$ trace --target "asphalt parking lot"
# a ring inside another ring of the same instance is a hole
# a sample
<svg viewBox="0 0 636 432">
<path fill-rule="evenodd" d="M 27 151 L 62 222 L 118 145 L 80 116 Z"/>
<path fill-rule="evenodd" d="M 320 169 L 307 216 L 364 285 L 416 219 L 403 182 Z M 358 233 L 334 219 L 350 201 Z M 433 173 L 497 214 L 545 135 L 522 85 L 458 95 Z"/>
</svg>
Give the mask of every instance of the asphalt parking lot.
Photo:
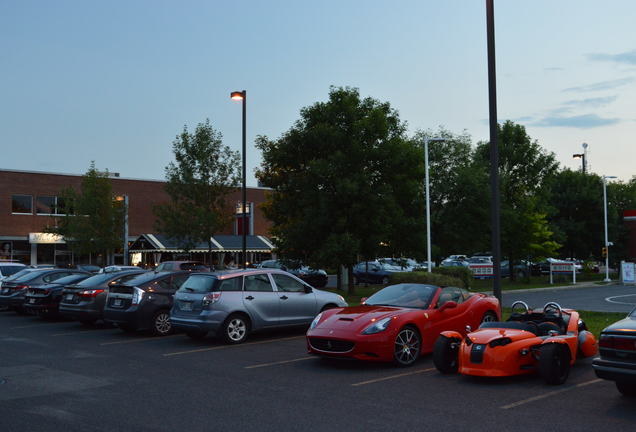
<svg viewBox="0 0 636 432">
<path fill-rule="evenodd" d="M 179 334 L 157 339 L 143 333 L 131 335 L 105 326 L 86 327 L 72 321 L 46 321 L 36 317 L 16 315 L 12 312 L 0 312 L 0 431 L 116 431 L 317 430 L 484 430 L 521 428 L 525 431 L 568 430 L 629 430 L 636 424 L 636 401 L 621 397 L 612 383 L 596 379 L 589 359 L 577 364 L 565 385 L 552 388 L 533 376 L 494 380 L 440 375 L 433 368 L 431 356 L 423 357 L 413 368 L 399 369 L 390 365 L 324 360 L 307 356 L 303 329 L 255 335 L 243 345 L 229 346 L 212 339 L 195 341 Z"/>
</svg>

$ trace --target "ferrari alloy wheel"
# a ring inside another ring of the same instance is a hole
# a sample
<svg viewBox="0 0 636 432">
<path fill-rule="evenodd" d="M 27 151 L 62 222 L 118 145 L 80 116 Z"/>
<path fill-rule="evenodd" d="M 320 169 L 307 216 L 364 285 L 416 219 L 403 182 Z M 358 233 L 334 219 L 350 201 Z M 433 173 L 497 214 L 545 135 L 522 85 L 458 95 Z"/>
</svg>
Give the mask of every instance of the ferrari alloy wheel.
<svg viewBox="0 0 636 432">
<path fill-rule="evenodd" d="M 541 346 L 539 361 L 539 372 L 547 384 L 556 385 L 562 384 L 567 380 L 570 369 L 570 355 L 569 348 L 565 345 L 557 343 L 549 343 Z"/>
<path fill-rule="evenodd" d="M 497 317 L 495 313 L 491 311 L 487 311 L 482 318 L 481 323 L 488 322 L 495 322 L 497 321 Z"/>
<path fill-rule="evenodd" d="M 405 327 L 397 334 L 394 346 L 394 360 L 397 365 L 403 367 L 412 365 L 416 361 L 419 356 L 421 348 L 421 342 L 419 334 L 416 330 L 411 327 Z"/>
<path fill-rule="evenodd" d="M 636 397 L 636 383 L 631 382 L 631 383 L 616 381 L 615 383 L 618 390 L 623 396 L 630 397 Z"/>
<path fill-rule="evenodd" d="M 225 322 L 222 333 L 224 339 L 227 343 L 234 344 L 239 344 L 245 341 L 247 337 L 249 328 L 248 324 L 246 320 L 243 316 L 239 315 L 231 315 Z"/>
<path fill-rule="evenodd" d="M 170 319 L 170 315 L 168 311 L 163 310 L 156 313 L 153 319 L 153 331 L 154 335 L 159 336 L 164 336 L 170 334 L 172 330 L 172 327 Z"/>
<path fill-rule="evenodd" d="M 440 335 L 436 341 L 434 346 L 433 357 L 433 361 L 436 368 L 443 374 L 450 374 L 458 372 L 458 350 L 460 342 L 456 339 L 452 339 Z"/>
</svg>

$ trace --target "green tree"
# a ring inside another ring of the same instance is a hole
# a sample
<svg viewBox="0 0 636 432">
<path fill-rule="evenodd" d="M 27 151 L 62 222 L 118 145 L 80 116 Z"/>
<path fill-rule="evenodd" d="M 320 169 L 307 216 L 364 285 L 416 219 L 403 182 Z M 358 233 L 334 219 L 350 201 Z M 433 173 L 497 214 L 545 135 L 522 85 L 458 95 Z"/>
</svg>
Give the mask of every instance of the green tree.
<svg viewBox="0 0 636 432">
<path fill-rule="evenodd" d="M 501 235 L 502 251 L 511 262 L 520 258 L 526 258 L 528 253 L 533 250 L 543 256 L 554 253 L 557 245 L 544 237 L 552 231 L 543 225 L 548 210 L 542 197 L 547 181 L 558 171 L 558 164 L 553 153 L 546 152 L 540 145 L 527 134 L 525 127 L 509 120 L 498 126 L 499 162 L 499 170 L 501 201 Z M 476 147 L 476 162 L 485 167 L 489 166 L 490 143 L 482 142 Z M 535 248 L 540 244 L 547 246 L 540 251 Z M 538 228 L 541 232 L 532 232 Z"/>
<path fill-rule="evenodd" d="M 302 260 L 310 265 L 332 267 L 347 266 L 349 275 L 349 291 L 353 293 L 352 266 L 361 258 L 370 258 L 387 254 L 405 254 L 423 250 L 424 239 L 423 208 L 423 155 L 417 144 L 405 138 L 405 126 L 391 106 L 372 98 L 361 98 L 358 89 L 331 87 L 328 102 L 318 102 L 301 110 L 300 118 L 280 139 L 273 140 L 262 136 L 257 138 L 257 146 L 263 153 L 263 162 L 256 175 L 264 184 L 274 189 L 263 209 L 272 223 L 272 234 L 276 239 L 278 252 L 285 258 Z"/>
<path fill-rule="evenodd" d="M 123 237 L 123 204 L 113 196 L 111 181 L 107 170 L 103 173 L 96 169 L 93 161 L 82 179 L 79 191 L 72 188 L 65 188 L 59 194 L 60 198 L 58 212 L 67 216 L 55 218 L 54 226 L 47 228 L 48 232 L 61 235 L 68 244 L 70 249 L 79 254 L 102 254 L 106 257 L 110 257 L 113 251 L 121 248 Z"/>
<path fill-rule="evenodd" d="M 614 244 L 609 249 L 610 260 L 616 267 L 621 260 L 626 260 L 631 258 L 628 253 L 629 231 L 624 222 L 624 210 L 632 210 L 636 208 L 636 180 L 633 179 L 629 182 L 616 181 L 607 184 L 608 212 L 608 240 Z"/>
<path fill-rule="evenodd" d="M 165 189 L 170 198 L 169 202 L 154 206 L 154 212 L 157 217 L 156 230 L 179 241 L 184 250 L 190 250 L 200 243 L 207 243 L 211 265 L 212 236 L 226 228 L 230 224 L 232 208 L 227 204 L 226 196 L 239 185 L 240 175 L 239 153 L 222 144 L 222 134 L 213 129 L 208 119 L 205 123 L 199 123 L 193 134 L 185 127 L 172 143 L 175 161 L 169 163 L 165 169 L 166 181 Z"/>
</svg>

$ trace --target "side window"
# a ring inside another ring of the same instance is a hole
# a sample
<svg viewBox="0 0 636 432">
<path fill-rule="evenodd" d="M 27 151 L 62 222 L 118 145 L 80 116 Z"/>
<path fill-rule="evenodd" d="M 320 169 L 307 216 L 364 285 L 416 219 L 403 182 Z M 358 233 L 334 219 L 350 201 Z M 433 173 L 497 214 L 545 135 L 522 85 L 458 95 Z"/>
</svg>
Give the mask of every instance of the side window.
<svg viewBox="0 0 636 432">
<path fill-rule="evenodd" d="M 58 272 L 60 273 L 55 273 L 44 276 L 42 280 L 45 282 L 52 282 L 63 277 L 69 276 L 72 273 L 62 272 Z"/>
<path fill-rule="evenodd" d="M 220 282 L 218 289 L 223 292 L 232 291 L 236 292 L 237 291 L 242 291 L 242 277 L 235 277 L 233 278 L 227 279 Z"/>
<path fill-rule="evenodd" d="M 453 287 L 446 287 L 441 290 L 437 305 L 438 308 L 448 301 L 454 301 L 458 304 L 462 303 L 464 299 L 462 294 L 461 289 Z"/>
<path fill-rule="evenodd" d="M 272 287 L 267 274 L 258 274 L 256 275 L 249 275 L 244 277 L 245 288 L 243 289 L 246 291 L 269 292 L 273 292 L 273 287 Z"/>
<path fill-rule="evenodd" d="M 468 300 L 473 294 L 464 289 L 461 289 L 461 293 L 464 301 Z"/>
<path fill-rule="evenodd" d="M 190 275 L 188 274 L 179 274 L 181 275 L 177 275 L 172 278 L 172 289 L 179 289 L 183 283 L 187 280 Z"/>
<path fill-rule="evenodd" d="M 295 279 L 285 275 L 277 274 L 272 274 L 273 278 L 276 284 L 278 291 L 289 292 L 304 292 L 305 289 L 303 284 Z"/>
<path fill-rule="evenodd" d="M 170 279 L 172 279 L 168 277 L 155 281 L 152 285 L 153 290 L 160 291 L 164 291 L 171 290 L 171 286 Z"/>
</svg>

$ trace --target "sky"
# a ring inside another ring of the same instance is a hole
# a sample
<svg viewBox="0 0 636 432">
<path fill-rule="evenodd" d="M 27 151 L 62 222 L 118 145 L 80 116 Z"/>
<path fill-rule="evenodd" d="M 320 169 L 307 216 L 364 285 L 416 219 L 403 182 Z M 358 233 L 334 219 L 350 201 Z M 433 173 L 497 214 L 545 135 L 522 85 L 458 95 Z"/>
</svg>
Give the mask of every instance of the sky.
<svg viewBox="0 0 636 432">
<path fill-rule="evenodd" d="M 223 136 L 224 143 L 235 150 L 241 149 L 241 106 L 229 98 L 232 91 L 247 90 L 247 186 L 255 186 L 254 170 L 262 159 L 252 143 L 258 134 L 277 139 L 297 121 L 301 108 L 327 99 L 330 85 L 357 87 L 362 95 L 389 102 L 407 123 L 409 133 L 441 126 L 455 133 L 468 132 L 475 143 L 488 138 L 488 91 L 485 0 L 410 1 L 348 0 L 311 2 L 294 0 L 174 1 L 0 0 L 0 139 L 4 147 L 0 168 L 82 174 L 94 159 L 96 166 L 130 178 L 163 179 L 165 166 L 172 160 L 171 143 L 186 124 L 191 129 L 207 118 Z M 580 168 L 580 159 L 572 158 L 588 142 L 588 169 L 601 175 L 613 175 L 626 182 L 636 173 L 635 116 L 636 84 L 636 2 L 629 0 L 596 1 L 586 0 L 495 0 L 498 119 L 516 121 L 565 167 Z"/>
</svg>

